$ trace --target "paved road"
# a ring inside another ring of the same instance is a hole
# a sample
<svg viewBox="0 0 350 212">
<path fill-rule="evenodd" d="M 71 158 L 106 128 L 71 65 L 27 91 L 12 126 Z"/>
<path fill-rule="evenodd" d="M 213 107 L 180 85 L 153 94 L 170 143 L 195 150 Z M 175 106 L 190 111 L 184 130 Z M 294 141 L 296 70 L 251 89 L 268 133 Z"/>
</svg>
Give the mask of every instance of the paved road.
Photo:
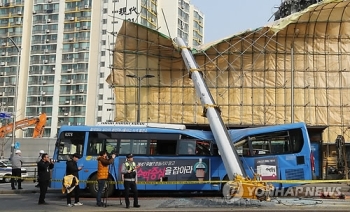
<svg viewBox="0 0 350 212">
<path fill-rule="evenodd" d="M 37 205 L 38 193 L 33 194 L 1 194 L 0 197 L 1 210 L 10 212 L 31 211 L 35 212 L 44 211 L 73 211 L 77 212 L 110 211 L 165 211 L 169 212 L 174 211 L 271 211 L 340 211 L 347 211 L 350 206 L 350 200 L 314 200 L 282 199 L 280 204 L 273 200 L 272 202 L 266 203 L 253 202 L 249 203 L 242 202 L 238 203 L 228 203 L 219 198 L 198 197 L 188 198 L 148 198 L 144 197 L 140 199 L 141 208 L 137 208 L 124 209 L 125 204 L 119 205 L 119 198 L 114 198 L 108 199 L 109 206 L 105 208 L 95 207 L 95 199 L 91 198 L 81 198 L 81 202 L 85 205 L 71 208 L 67 207 L 65 197 L 56 193 L 48 193 L 46 200 L 50 205 Z"/>
<path fill-rule="evenodd" d="M 168 212 L 177 211 L 270 211 L 268 212 L 279 211 L 349 211 L 350 205 L 350 199 L 341 200 L 339 199 L 319 199 L 309 198 L 305 199 L 299 198 L 278 198 L 274 199 L 270 202 L 244 201 L 243 200 L 234 202 L 226 201 L 219 197 L 197 197 L 193 196 L 179 197 L 140 197 L 141 208 L 134 208 L 126 209 L 122 198 L 122 206 L 120 203 L 120 199 L 115 197 L 108 199 L 108 207 L 104 208 L 96 207 L 94 198 L 89 198 L 86 194 L 81 198 L 81 202 L 85 205 L 71 208 L 67 207 L 65 196 L 57 190 L 49 190 L 46 200 L 50 205 L 37 205 L 39 194 L 38 189 L 35 188 L 33 183 L 27 183 L 23 184 L 24 189 L 12 191 L 9 184 L 2 183 L 0 186 L 0 199 L 1 211 L 15 212 L 28 211 L 70 211 L 79 212 L 108 211 L 164 211 Z"/>
</svg>

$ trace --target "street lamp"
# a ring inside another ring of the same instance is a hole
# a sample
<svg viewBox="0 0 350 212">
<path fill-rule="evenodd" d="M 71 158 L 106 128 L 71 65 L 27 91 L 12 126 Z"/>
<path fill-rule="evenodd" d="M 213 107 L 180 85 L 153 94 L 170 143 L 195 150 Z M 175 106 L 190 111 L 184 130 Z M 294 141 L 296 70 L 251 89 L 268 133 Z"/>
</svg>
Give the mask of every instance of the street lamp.
<svg viewBox="0 0 350 212">
<path fill-rule="evenodd" d="M 14 107 L 13 112 L 13 123 L 12 136 L 12 140 L 11 151 L 12 151 L 11 158 L 14 154 L 15 140 L 16 122 L 16 116 L 17 102 L 18 86 L 19 82 L 18 80 L 19 76 L 20 58 L 21 49 L 19 48 L 12 38 L 8 37 L 6 38 L 11 41 L 11 42 L 15 47 L 17 51 L 17 57 L 16 72 L 14 86 L 15 86 L 14 90 L 14 94 L 13 107 Z"/>
<path fill-rule="evenodd" d="M 137 123 L 141 122 L 140 121 L 140 95 L 141 85 L 141 81 L 146 78 L 152 78 L 156 76 L 148 74 L 147 74 L 141 77 L 137 76 L 138 75 L 133 75 L 127 74 L 126 76 L 128 77 L 137 79 L 138 83 L 138 96 L 137 103 L 138 101 L 137 117 Z"/>
</svg>

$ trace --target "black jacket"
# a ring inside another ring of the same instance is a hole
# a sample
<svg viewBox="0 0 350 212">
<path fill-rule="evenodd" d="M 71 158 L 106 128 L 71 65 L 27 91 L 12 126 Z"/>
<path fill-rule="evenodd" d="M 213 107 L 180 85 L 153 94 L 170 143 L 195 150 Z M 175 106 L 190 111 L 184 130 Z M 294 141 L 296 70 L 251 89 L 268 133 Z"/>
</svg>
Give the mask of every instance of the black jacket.
<svg viewBox="0 0 350 212">
<path fill-rule="evenodd" d="M 39 180 L 45 181 L 50 180 L 50 169 L 53 169 L 54 166 L 55 165 L 48 162 L 43 162 L 45 161 L 41 160 L 37 163 L 38 175 Z"/>
<path fill-rule="evenodd" d="M 71 161 L 67 161 L 66 164 L 66 175 L 73 175 L 79 179 L 78 172 L 79 170 L 78 169 L 77 162 L 73 161 L 75 160 L 69 160 Z"/>
</svg>

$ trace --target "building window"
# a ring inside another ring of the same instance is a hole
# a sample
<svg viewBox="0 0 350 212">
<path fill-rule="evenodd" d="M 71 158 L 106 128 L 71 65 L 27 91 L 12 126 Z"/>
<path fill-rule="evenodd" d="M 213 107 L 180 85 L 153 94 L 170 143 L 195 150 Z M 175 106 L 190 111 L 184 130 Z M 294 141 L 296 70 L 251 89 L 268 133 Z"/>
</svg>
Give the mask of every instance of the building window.
<svg viewBox="0 0 350 212">
<path fill-rule="evenodd" d="M 98 106 L 98 111 L 102 111 L 102 106 Z"/>
<path fill-rule="evenodd" d="M 107 19 L 103 19 L 103 24 L 107 24 Z"/>
<path fill-rule="evenodd" d="M 100 84 L 99 85 L 99 89 L 103 89 L 104 88 L 104 84 L 102 83 Z"/>
<path fill-rule="evenodd" d="M 106 34 L 107 32 L 107 30 L 102 30 L 102 34 Z"/>
<path fill-rule="evenodd" d="M 100 73 L 100 78 L 104 78 L 104 73 Z M 103 85 L 103 84 L 102 83 L 102 85 Z M 103 89 L 103 86 L 102 87 Z"/>
<path fill-rule="evenodd" d="M 102 45 L 106 45 L 106 40 L 102 40 Z"/>
<path fill-rule="evenodd" d="M 97 117 L 97 122 L 102 122 L 102 117 Z"/>
<path fill-rule="evenodd" d="M 100 65 L 101 67 L 105 67 L 105 62 L 101 62 Z"/>
<path fill-rule="evenodd" d="M 104 10 L 103 8 L 103 13 L 108 13 L 108 9 L 106 7 Z"/>
<path fill-rule="evenodd" d="M 103 95 L 99 94 L 101 95 L 98 95 L 99 100 L 103 100 Z"/>
<path fill-rule="evenodd" d="M 105 51 L 101 51 L 101 56 L 105 56 Z"/>
</svg>

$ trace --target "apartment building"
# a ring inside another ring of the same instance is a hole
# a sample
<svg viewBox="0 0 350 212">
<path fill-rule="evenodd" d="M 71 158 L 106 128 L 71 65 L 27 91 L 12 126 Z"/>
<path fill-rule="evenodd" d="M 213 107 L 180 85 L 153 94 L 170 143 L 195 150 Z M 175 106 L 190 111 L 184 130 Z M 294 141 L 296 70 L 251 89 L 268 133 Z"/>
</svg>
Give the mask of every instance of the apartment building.
<svg viewBox="0 0 350 212">
<path fill-rule="evenodd" d="M 43 137 L 55 137 L 60 126 L 65 125 L 91 125 L 101 121 L 114 120 L 114 96 L 110 87 L 104 82 L 110 72 L 113 50 L 117 33 L 122 24 L 123 20 L 133 21 L 172 37 L 182 36 L 190 46 L 199 45 L 204 38 L 204 15 L 186 0 L 98 0 L 0 0 L 0 110 L 7 112 L 15 112 L 17 120 L 46 113 L 48 118 Z M 26 131 L 17 130 L 16 137 L 31 137 L 34 126 L 30 126 Z M 3 125 L 12 120 L 1 120 Z"/>
</svg>

